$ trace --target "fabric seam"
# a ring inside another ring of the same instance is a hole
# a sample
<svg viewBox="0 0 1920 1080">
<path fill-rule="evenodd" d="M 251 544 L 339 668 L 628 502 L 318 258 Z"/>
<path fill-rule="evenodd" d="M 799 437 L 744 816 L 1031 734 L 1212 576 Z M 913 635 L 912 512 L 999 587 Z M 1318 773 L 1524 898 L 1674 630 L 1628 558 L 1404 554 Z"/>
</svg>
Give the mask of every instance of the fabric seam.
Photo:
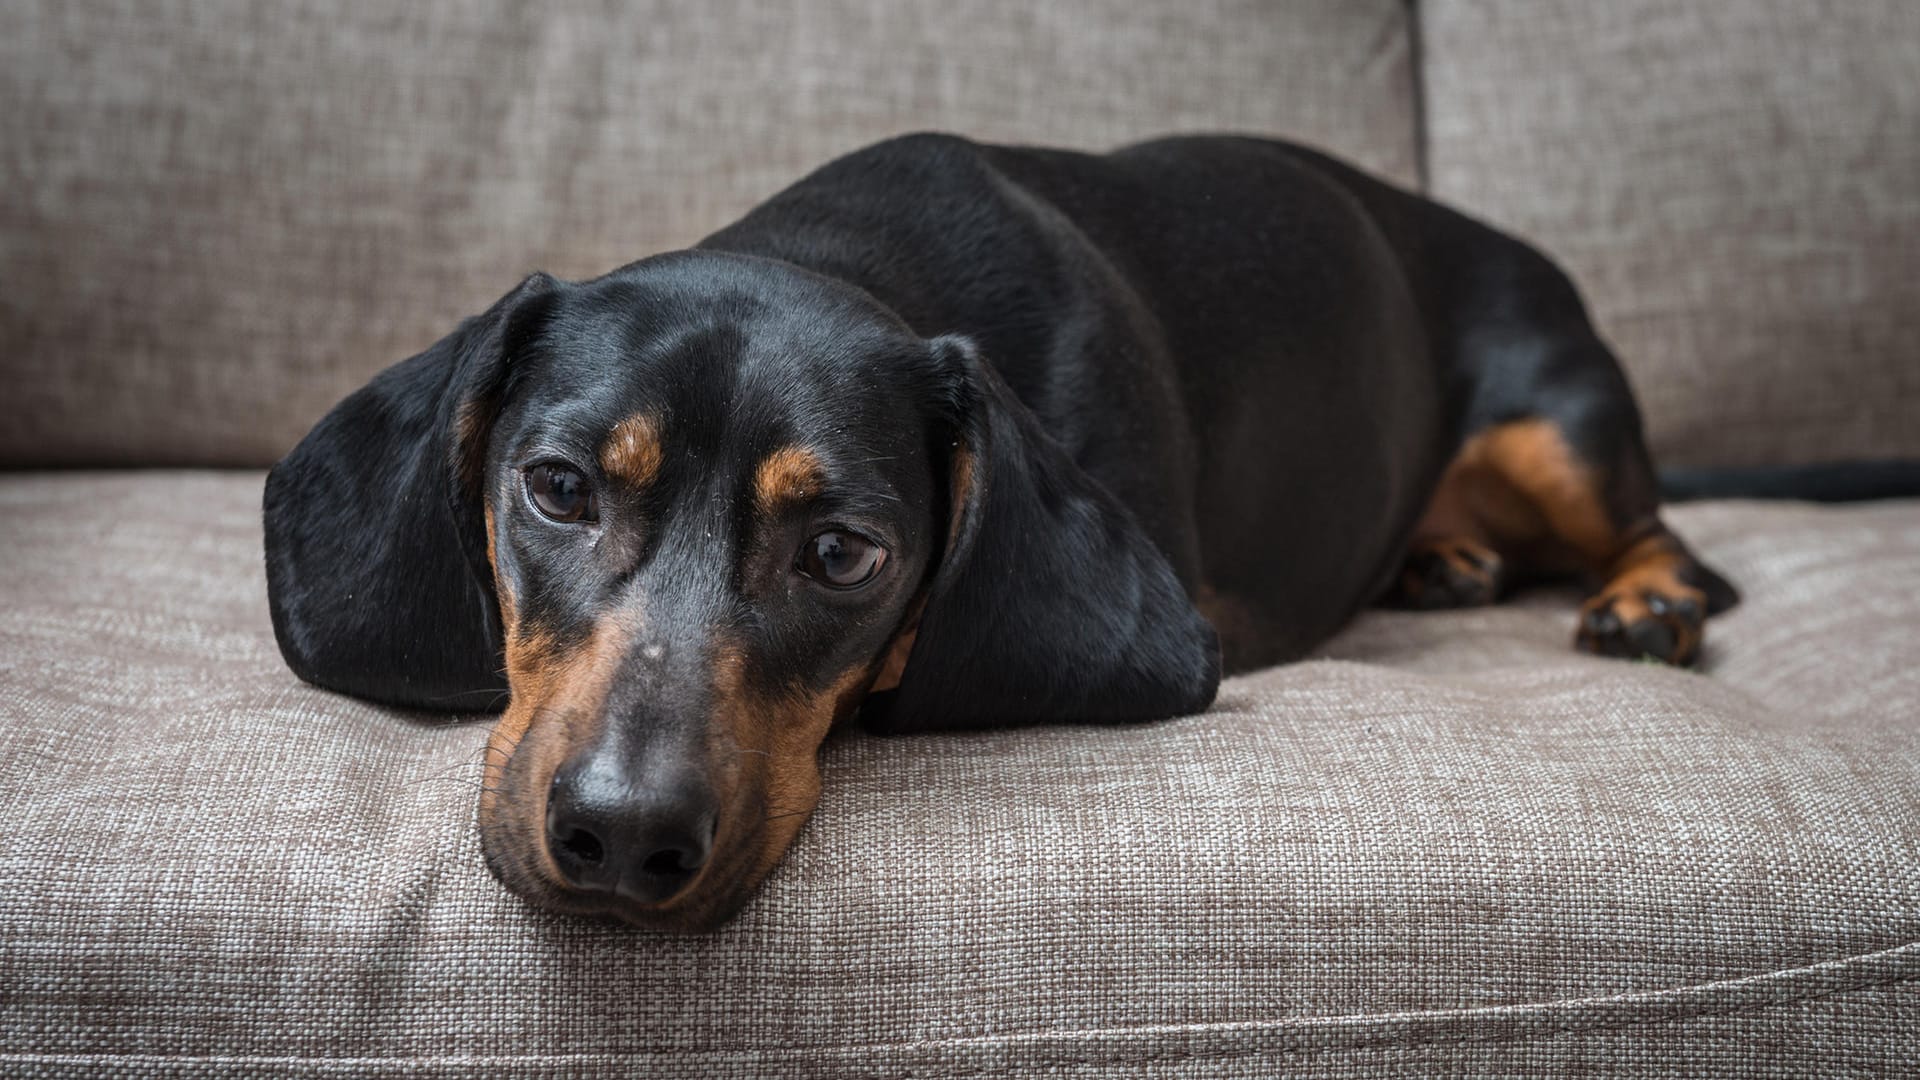
<svg viewBox="0 0 1920 1080">
<path fill-rule="evenodd" d="M 110 1060 L 156 1058 L 167 1060 L 262 1064 L 397 1063 L 462 1065 L 501 1064 L 507 1066 L 642 1055 L 709 1057 L 780 1052 L 796 1055 L 928 1050 L 965 1046 L 1000 1047 L 1041 1038 L 1103 1033 L 1096 1032 L 1042 1031 L 1003 1036 L 793 1047 L 658 1047 L 551 1055 L 393 1056 L 351 1057 L 227 1055 L 155 1055 L 135 1053 L 0 1053 L 0 1061 Z M 1728 1007 L 1681 1010 L 1657 1016 L 1544 1025 L 1529 1030 L 1404 1039 L 1354 1040 L 1322 1046 L 1273 1046 L 1134 1055 L 1123 1060 L 1154 1063 L 1273 1056 L 1306 1057 L 1342 1051 L 1409 1049 L 1432 1046 L 1509 1043 L 1574 1034 L 1747 1014 L 1920 981 L 1920 972 L 1902 972 L 1878 980 Z M 1212 1024 L 1162 1028 L 1105 1029 L 1104 1033 L 1123 1037 L 1176 1035 L 1183 1031 L 1204 1031 Z M 1080 1054 L 1043 1050 L 1037 1056 L 1055 1062 L 1095 1064 L 1116 1061 L 1116 1055 Z M 1248 1025 L 1244 1031 L 1253 1035 L 1278 1030 L 1287 1022 Z M 998 1067 L 967 1065 L 963 1075 L 981 1075 Z M 1461 1013 L 1463 1018 L 1500 1012 L 1505 1006 Z M 1875 956 L 1920 945 L 1918 941 L 1866 956 Z M 1400 1015 L 1408 1020 L 1445 1011 Z M 1384 1014 L 1369 1020 L 1396 1019 L 1396 1014 Z M 887 1074 L 866 1074 L 870 1080 Z"/>
<path fill-rule="evenodd" d="M 1131 1060 L 1153 1063 L 1176 1063 L 1186 1061 L 1220 1061 L 1267 1056 L 1308 1058 L 1331 1053 L 1402 1050 L 1444 1046 L 1489 1045 L 1561 1038 L 1566 1035 L 1619 1030 L 1643 1026 L 1760 1013 L 1777 1008 L 1920 981 L 1920 975 L 1903 974 L 1872 982 L 1728 1008 L 1673 1012 L 1666 1015 L 1584 1023 L 1551 1024 L 1526 1031 L 1427 1037 L 1405 1040 L 1358 1040 L 1321 1046 L 1277 1046 L 1234 1048 L 1203 1052 L 1145 1053 Z M 1096 1064 L 1113 1059 L 1090 1055 L 1053 1054 L 1050 1060 L 1076 1064 Z M 965 1067 L 970 1075 L 986 1075 L 991 1069 L 970 1065 Z"/>
</svg>

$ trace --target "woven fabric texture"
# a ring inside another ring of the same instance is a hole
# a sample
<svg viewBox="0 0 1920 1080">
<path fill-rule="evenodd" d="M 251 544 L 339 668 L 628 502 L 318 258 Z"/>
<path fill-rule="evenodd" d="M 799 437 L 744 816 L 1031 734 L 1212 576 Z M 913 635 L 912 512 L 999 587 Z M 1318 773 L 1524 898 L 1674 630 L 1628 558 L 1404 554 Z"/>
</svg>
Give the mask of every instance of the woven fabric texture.
<svg viewBox="0 0 1920 1080">
<path fill-rule="evenodd" d="M 989 139 L 1103 148 L 1166 132 L 1223 129 L 1297 136 L 1408 182 L 1416 173 L 1409 19 L 1400 0 L 1313 0 L 1277 10 L 1259 0 L 1139 4 L 1126 0 L 956 0 L 940 4 L 831 0 L 525 5 L 456 0 L 150 0 L 21 0 L 0 7 L 0 256 L 0 358 L 9 392 L 0 400 L 0 464 L 270 464 L 332 404 L 380 369 L 425 347 L 538 268 L 578 279 L 699 239 L 831 157 L 899 132 L 936 127 Z"/>
<path fill-rule="evenodd" d="M 1746 604 L 1714 624 L 1704 674 L 1583 657 L 1570 652 L 1571 597 L 1550 592 L 1470 614 L 1368 614 L 1312 660 L 1230 681 L 1207 715 L 1133 728 L 1051 728 L 891 740 L 851 733 L 829 741 L 821 810 L 763 892 L 735 923 L 705 938 L 666 937 L 534 912 L 506 894 L 482 869 L 471 822 L 484 725 L 386 710 L 300 685 L 280 664 L 266 618 L 257 514 L 260 474 L 108 473 L 0 477 L 0 1006 L 0 1074 L 648 1076 L 1275 1076 L 1679 1074 L 1702 1077 L 1895 1074 L 1920 1047 L 1920 501 L 1839 509 L 1725 503 L 1675 509 L 1675 525 L 1746 590 Z"/>
<path fill-rule="evenodd" d="M 1737 465 L 1920 455 L 1920 138 L 1920 5 L 1906 0 L 1745 0 L 1676 4 L 1655 0 L 1424 0 L 1420 15 L 1431 190 L 1542 245 L 1570 270 L 1633 377 L 1657 457 L 1670 465 Z"/>
</svg>

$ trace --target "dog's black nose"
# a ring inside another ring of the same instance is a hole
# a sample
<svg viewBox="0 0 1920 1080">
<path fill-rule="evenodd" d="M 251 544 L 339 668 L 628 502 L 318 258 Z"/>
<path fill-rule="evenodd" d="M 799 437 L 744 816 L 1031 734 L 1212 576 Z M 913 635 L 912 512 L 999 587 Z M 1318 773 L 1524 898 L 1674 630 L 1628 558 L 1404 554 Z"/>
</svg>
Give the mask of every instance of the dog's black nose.
<svg viewBox="0 0 1920 1080">
<path fill-rule="evenodd" d="M 555 862 L 568 884 L 584 890 L 613 893 L 641 903 L 658 903 L 673 897 L 691 881 L 710 856 L 715 824 L 714 804 L 702 785 L 692 782 L 634 785 L 624 769 L 609 764 L 600 756 L 588 756 L 569 763 L 557 772 L 550 791 L 546 819 L 548 845 Z"/>
</svg>

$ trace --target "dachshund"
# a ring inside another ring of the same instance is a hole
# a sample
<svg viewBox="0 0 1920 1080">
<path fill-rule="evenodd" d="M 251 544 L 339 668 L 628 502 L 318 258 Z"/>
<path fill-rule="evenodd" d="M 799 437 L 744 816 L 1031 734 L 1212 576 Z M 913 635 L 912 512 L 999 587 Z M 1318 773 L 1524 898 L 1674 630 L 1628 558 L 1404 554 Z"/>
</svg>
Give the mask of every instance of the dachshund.
<svg viewBox="0 0 1920 1080">
<path fill-rule="evenodd" d="M 321 687 L 400 706 L 502 713 L 487 742 L 477 819 L 487 864 L 507 888 L 539 906 L 690 933 L 720 926 L 746 902 L 800 832 L 822 790 L 818 752 L 830 729 L 851 718 L 882 733 L 1044 722 L 1137 722 L 1205 711 L 1225 674 L 1299 658 L 1370 603 L 1428 609 L 1492 603 L 1521 581 L 1569 577 L 1590 583 L 1573 644 L 1594 654 L 1688 664 L 1699 655 L 1704 620 L 1738 598 L 1666 525 L 1633 394 L 1565 273 L 1526 243 L 1309 149 L 1245 136 L 1177 136 L 1097 155 L 922 134 L 882 142 L 827 164 L 691 249 L 646 258 L 581 284 L 534 273 L 481 314 L 340 402 L 268 476 L 263 503 L 272 626 L 291 671 Z"/>
</svg>

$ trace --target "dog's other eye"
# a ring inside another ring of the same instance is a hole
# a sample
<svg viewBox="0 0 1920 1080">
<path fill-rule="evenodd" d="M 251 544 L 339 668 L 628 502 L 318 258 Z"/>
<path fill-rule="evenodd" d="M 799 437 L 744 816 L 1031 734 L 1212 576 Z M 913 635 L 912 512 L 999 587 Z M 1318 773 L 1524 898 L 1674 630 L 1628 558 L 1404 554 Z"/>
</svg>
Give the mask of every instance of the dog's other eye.
<svg viewBox="0 0 1920 1080">
<path fill-rule="evenodd" d="M 577 470 L 560 463 L 542 463 L 528 468 L 525 473 L 527 490 L 534 505 L 543 515 L 557 522 L 590 522 L 598 519 L 597 497 L 587 479 Z"/>
<path fill-rule="evenodd" d="M 796 570 L 807 577 L 835 589 L 850 589 L 861 585 L 872 579 L 887 560 L 886 549 L 858 534 L 839 530 L 830 530 L 817 534 L 803 543 L 796 559 Z"/>
</svg>

